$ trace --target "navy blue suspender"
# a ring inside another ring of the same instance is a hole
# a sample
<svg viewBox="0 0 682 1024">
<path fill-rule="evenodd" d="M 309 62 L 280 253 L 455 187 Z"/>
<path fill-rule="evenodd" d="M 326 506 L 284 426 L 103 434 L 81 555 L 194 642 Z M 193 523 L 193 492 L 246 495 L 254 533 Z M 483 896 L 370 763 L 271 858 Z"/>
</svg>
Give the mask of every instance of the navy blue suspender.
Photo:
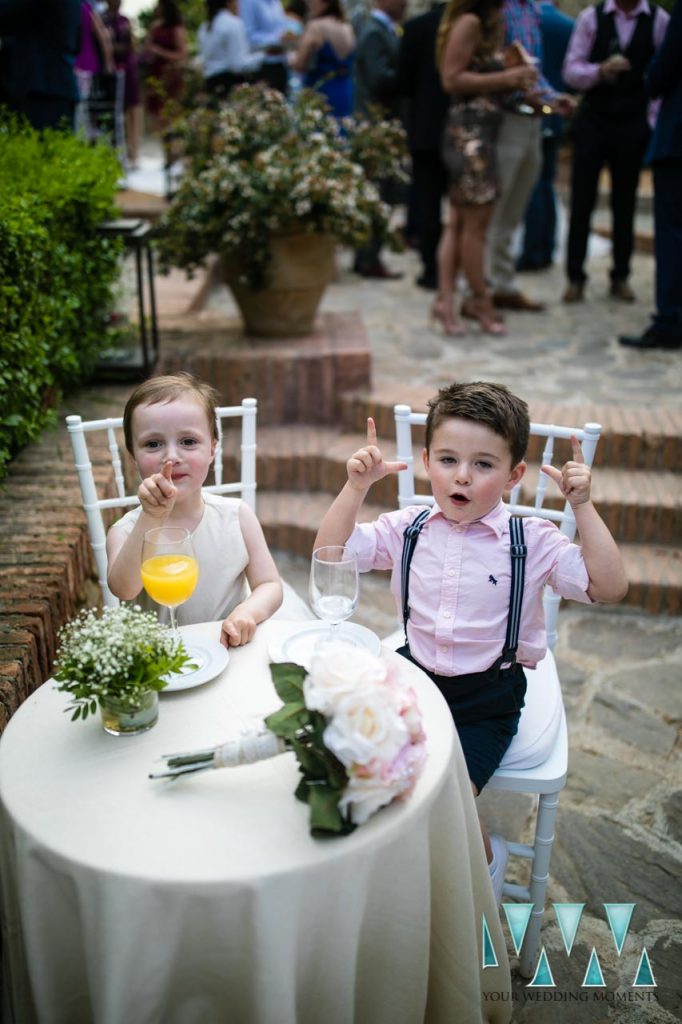
<svg viewBox="0 0 682 1024">
<path fill-rule="evenodd" d="M 510 538 L 511 576 L 510 599 L 506 636 L 503 651 L 489 671 L 496 674 L 502 664 L 515 664 L 518 644 L 525 576 L 525 561 L 527 553 L 521 517 L 510 517 Z M 409 616 L 409 576 L 410 566 L 419 535 L 430 512 L 428 508 L 420 512 L 414 520 L 405 530 L 401 566 L 401 593 L 404 629 L 407 645 L 407 624 Z"/>
</svg>

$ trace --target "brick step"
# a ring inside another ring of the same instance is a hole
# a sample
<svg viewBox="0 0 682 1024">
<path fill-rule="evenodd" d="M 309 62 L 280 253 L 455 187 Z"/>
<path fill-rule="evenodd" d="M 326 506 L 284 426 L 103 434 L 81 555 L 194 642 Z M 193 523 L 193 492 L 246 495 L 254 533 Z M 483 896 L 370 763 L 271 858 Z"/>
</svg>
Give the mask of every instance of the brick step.
<svg viewBox="0 0 682 1024">
<path fill-rule="evenodd" d="M 600 422 L 604 428 L 597 450 L 596 466 L 682 471 L 682 410 L 633 406 L 622 404 L 604 405 L 598 404 L 568 405 L 529 401 L 529 407 L 532 421 L 578 426 L 588 422 Z M 348 393 L 341 398 L 342 428 L 352 431 L 365 431 L 367 416 L 374 416 L 379 434 L 388 437 L 395 437 L 394 404 L 406 403 L 416 411 L 427 411 L 427 401 L 433 396 L 433 388 L 393 385 L 374 390 Z M 531 439 L 530 459 L 539 458 L 542 443 L 540 439 Z"/>
<path fill-rule="evenodd" d="M 676 615 L 682 613 L 682 549 L 653 544 L 621 543 L 621 549 L 630 586 L 624 604 L 640 608 L 654 614 L 667 614 Z M 322 494 L 303 494 L 296 492 L 259 492 L 257 509 L 269 546 L 308 558 L 312 552 L 315 536 L 322 517 L 329 507 L 329 496 Z M 365 503 L 359 517 L 359 521 L 370 521 L 387 509 L 381 506 Z"/>
<path fill-rule="evenodd" d="M 346 461 L 351 454 L 365 443 L 366 436 L 360 433 L 346 434 L 327 428 L 298 426 L 261 428 L 258 432 L 257 478 L 259 491 L 318 492 L 335 496 L 346 481 Z M 672 543 L 682 543 L 682 504 L 679 499 L 681 479 L 671 472 L 615 469 L 605 466 L 594 471 L 593 500 L 618 541 Z M 392 474 L 373 486 L 370 500 L 386 509 L 397 508 L 397 478 Z M 224 479 L 235 477 L 239 438 L 233 431 L 225 431 Z M 522 501 L 532 502 L 539 469 L 530 465 L 522 485 Z M 417 493 L 430 493 L 419 450 L 414 450 Z M 553 483 L 548 481 L 546 505 L 555 508 L 562 507 L 563 501 Z M 379 437 L 386 459 L 395 458 L 395 441 Z"/>
</svg>

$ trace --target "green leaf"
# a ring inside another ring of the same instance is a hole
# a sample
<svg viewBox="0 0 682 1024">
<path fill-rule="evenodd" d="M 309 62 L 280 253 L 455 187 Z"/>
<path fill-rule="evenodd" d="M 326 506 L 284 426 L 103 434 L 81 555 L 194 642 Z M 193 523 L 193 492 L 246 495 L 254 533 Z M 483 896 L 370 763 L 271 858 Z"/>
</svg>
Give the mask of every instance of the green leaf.
<svg viewBox="0 0 682 1024">
<path fill-rule="evenodd" d="M 276 735 L 286 738 L 292 737 L 309 722 L 309 713 L 302 702 L 292 702 L 285 705 L 265 719 L 266 726 Z"/>
<path fill-rule="evenodd" d="M 303 701 L 303 682 L 307 673 L 304 668 L 293 663 L 272 663 L 270 667 L 272 680 L 278 695 L 284 704 Z"/>
<path fill-rule="evenodd" d="M 327 832 L 340 833 L 344 831 L 345 822 L 338 808 L 339 793 L 324 785 L 311 785 L 308 790 L 308 800 L 310 808 L 310 828 L 316 832 Z"/>
</svg>

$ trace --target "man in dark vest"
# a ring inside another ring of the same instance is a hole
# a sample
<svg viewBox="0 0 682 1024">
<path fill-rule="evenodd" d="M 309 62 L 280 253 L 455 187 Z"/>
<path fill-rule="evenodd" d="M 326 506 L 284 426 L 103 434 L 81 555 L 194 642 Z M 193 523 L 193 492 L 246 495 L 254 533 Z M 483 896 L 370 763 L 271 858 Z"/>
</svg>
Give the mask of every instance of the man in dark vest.
<svg viewBox="0 0 682 1024">
<path fill-rule="evenodd" d="M 663 44 L 647 73 L 647 82 L 651 96 L 663 97 L 650 152 L 654 183 L 654 213 L 656 280 L 656 312 L 650 325 L 640 336 L 620 336 L 620 344 L 645 349 L 659 348 L 682 349 L 682 0 L 677 0 Z"/>
<path fill-rule="evenodd" d="M 574 124 L 571 206 L 567 255 L 568 285 L 564 294 L 564 302 L 581 302 L 587 277 L 584 269 L 592 214 L 596 202 L 600 172 L 608 165 L 611 181 L 612 245 L 611 296 L 630 303 L 635 297 L 628 282 L 633 244 L 633 226 L 640 171 L 650 135 L 649 99 L 645 83 L 645 70 L 663 39 L 669 18 L 666 12 L 644 0 L 606 0 L 584 10 L 577 19 L 563 67 L 563 77 L 568 85 L 584 93 Z"/>
</svg>

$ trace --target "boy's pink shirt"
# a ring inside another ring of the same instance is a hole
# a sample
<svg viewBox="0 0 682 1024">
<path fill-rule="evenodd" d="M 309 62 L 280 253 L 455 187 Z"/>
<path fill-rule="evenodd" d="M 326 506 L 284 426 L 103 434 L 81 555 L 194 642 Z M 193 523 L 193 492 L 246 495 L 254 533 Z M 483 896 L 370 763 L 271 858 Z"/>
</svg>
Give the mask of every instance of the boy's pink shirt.
<svg viewBox="0 0 682 1024">
<path fill-rule="evenodd" d="M 459 525 L 447 519 L 435 505 L 424 525 L 413 556 L 409 584 L 409 637 L 411 654 L 425 668 L 448 677 L 487 670 L 501 654 L 505 641 L 511 581 L 509 513 L 501 502 L 481 520 Z M 529 516 L 523 520 L 527 549 L 524 594 L 517 661 L 532 668 L 546 653 L 546 636 L 542 601 L 544 584 L 549 582 L 561 596 L 590 604 L 588 593 L 589 578 L 580 550 L 549 521 Z M 345 548 L 357 554 L 360 570 L 392 569 L 391 586 L 402 622 L 400 567 L 405 529 L 414 519 L 419 509 L 414 506 L 380 516 L 374 523 L 357 524 Z"/>
</svg>

